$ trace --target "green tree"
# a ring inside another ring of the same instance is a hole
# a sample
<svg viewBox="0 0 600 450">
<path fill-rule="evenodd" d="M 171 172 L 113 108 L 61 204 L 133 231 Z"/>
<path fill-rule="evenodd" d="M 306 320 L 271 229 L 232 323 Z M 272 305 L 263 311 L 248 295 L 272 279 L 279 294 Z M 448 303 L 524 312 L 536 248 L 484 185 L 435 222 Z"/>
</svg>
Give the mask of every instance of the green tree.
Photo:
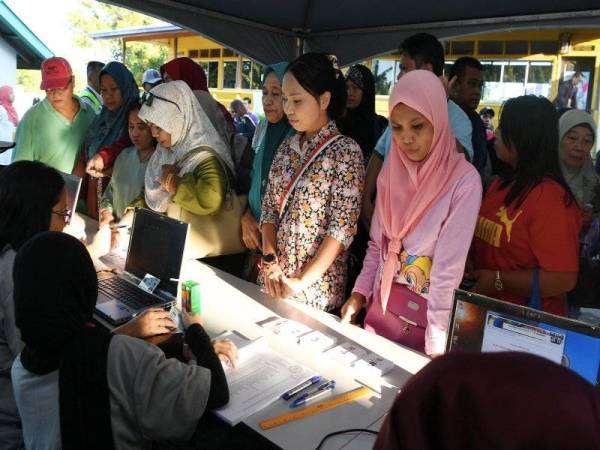
<svg viewBox="0 0 600 450">
<path fill-rule="evenodd" d="M 387 75 L 392 69 L 392 67 L 382 70 L 380 70 L 380 60 L 375 60 L 372 73 L 373 72 L 375 84 L 375 90 L 376 94 L 383 95 L 388 95 L 390 88 L 392 84 L 389 80 Z"/>
<path fill-rule="evenodd" d="M 40 86 L 41 80 L 41 74 L 40 70 L 32 70 L 18 69 L 16 76 L 16 84 L 23 86 L 24 92 L 34 92 L 38 91 Z"/>
<path fill-rule="evenodd" d="M 81 0 L 76 9 L 69 14 L 69 21 L 74 32 L 74 45 L 81 48 L 92 48 L 92 40 L 90 33 L 105 31 L 140 27 L 158 23 L 157 19 L 126 9 L 90 0 Z M 141 84 L 142 74 L 148 68 L 157 68 L 169 59 L 169 49 L 168 45 L 152 42 L 129 42 L 126 47 L 126 55 L 122 55 L 122 41 L 118 38 L 97 41 L 109 50 L 114 60 L 121 61 L 125 60 L 126 64 L 132 72 L 137 82 Z"/>
</svg>

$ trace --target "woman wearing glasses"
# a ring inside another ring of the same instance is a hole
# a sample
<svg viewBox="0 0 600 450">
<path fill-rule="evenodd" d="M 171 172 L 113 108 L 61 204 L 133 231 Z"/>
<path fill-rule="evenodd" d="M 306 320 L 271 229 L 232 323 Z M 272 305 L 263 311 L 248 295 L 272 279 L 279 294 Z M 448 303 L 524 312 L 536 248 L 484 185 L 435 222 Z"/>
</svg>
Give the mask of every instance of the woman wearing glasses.
<svg viewBox="0 0 600 450">
<path fill-rule="evenodd" d="M 15 324 L 13 296 L 13 264 L 16 253 L 30 238 L 44 231 L 62 231 L 70 219 L 71 213 L 67 207 L 67 199 L 64 180 L 58 171 L 40 162 L 18 161 L 0 170 L 0 250 L 0 448 L 5 449 L 20 448 L 21 436 L 20 420 L 15 404 L 10 378 L 10 370 L 14 359 L 23 347 L 18 329 Z M 141 337 L 164 333 L 174 327 L 166 312 L 151 310 L 118 329 L 117 333 Z M 32 273 L 32 282 L 37 283 L 37 275 Z"/>
<path fill-rule="evenodd" d="M 211 122 L 188 85 L 182 81 L 172 81 L 156 87 L 148 94 L 138 116 L 148 124 L 159 145 L 150 160 L 145 175 L 145 199 L 148 206 L 155 211 L 166 212 L 170 216 L 190 223 L 191 231 L 188 241 L 188 257 L 202 258 L 235 253 L 231 248 L 242 248 L 240 225 L 241 210 L 234 224 L 234 217 L 224 217 L 236 205 L 224 207 L 225 200 L 237 201 L 230 188 L 234 174 L 234 168 L 229 148 Z"/>
</svg>

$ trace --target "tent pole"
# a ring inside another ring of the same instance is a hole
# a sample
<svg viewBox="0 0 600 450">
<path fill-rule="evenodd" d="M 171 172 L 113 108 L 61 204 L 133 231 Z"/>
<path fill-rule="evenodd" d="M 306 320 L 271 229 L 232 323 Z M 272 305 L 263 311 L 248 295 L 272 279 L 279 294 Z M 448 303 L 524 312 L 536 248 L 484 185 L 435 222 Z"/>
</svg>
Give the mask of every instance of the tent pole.
<svg viewBox="0 0 600 450">
<path fill-rule="evenodd" d="M 294 57 L 296 58 L 300 56 L 304 53 L 304 49 L 305 39 L 304 37 L 297 36 L 296 38 L 295 36 Z"/>
</svg>

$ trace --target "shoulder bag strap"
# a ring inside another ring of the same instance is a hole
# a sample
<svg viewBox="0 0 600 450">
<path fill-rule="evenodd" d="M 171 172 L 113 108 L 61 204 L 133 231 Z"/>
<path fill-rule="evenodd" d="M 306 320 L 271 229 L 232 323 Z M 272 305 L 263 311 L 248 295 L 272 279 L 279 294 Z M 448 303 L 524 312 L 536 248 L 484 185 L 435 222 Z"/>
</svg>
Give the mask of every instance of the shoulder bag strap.
<svg viewBox="0 0 600 450">
<path fill-rule="evenodd" d="M 320 153 L 329 145 L 342 136 L 341 134 L 336 134 L 316 146 L 313 150 L 302 166 L 298 168 L 289 182 L 281 194 L 278 202 L 279 210 L 279 218 L 282 218 L 285 212 L 287 203 L 299 180 L 304 173 Z"/>
</svg>

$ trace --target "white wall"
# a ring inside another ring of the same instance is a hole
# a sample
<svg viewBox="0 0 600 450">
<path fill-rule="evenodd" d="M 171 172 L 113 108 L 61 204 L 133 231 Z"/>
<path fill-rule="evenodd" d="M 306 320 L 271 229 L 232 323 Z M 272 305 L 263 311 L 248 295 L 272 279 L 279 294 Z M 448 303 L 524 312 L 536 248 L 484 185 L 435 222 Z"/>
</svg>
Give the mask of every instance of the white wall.
<svg viewBox="0 0 600 450">
<path fill-rule="evenodd" d="M 14 87 L 16 82 L 16 52 L 4 39 L 0 38 L 0 85 L 7 84 Z"/>
</svg>

